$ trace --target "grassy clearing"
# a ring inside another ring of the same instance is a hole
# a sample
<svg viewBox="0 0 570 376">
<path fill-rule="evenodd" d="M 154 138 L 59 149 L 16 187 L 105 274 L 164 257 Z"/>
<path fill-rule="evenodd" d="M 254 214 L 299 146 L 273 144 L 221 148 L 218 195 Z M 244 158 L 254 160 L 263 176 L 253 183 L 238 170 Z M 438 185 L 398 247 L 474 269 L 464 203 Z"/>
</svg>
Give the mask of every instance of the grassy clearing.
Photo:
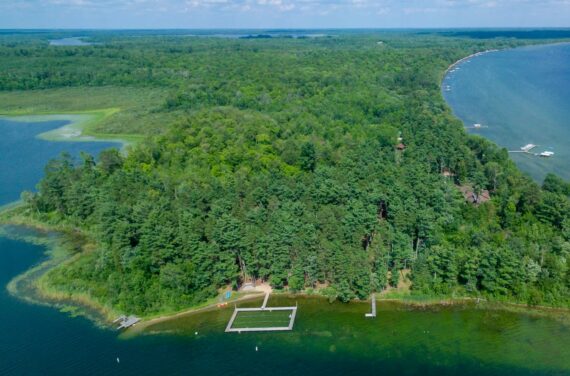
<svg viewBox="0 0 570 376">
<path fill-rule="evenodd" d="M 112 87 L 98 87 L 78 88 L 68 88 L 6 92 L 0 92 L 0 114 L 5 116 L 70 115 L 77 121 L 76 127 L 80 127 L 82 135 L 106 139 L 134 141 L 140 140 L 141 136 L 161 134 L 171 123 L 183 116 L 182 112 L 172 111 L 167 112 L 162 110 L 162 106 L 168 93 L 165 89 L 130 88 Z M 57 133 L 51 133 L 44 137 L 58 137 Z M 43 120 L 35 116 L 35 120 Z"/>
</svg>

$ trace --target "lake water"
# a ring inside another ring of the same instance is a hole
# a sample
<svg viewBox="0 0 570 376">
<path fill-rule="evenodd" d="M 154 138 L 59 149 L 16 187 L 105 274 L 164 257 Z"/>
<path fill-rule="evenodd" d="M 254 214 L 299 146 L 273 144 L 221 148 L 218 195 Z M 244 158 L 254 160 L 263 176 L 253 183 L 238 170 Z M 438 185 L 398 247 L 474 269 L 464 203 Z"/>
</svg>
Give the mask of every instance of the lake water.
<svg viewBox="0 0 570 376">
<path fill-rule="evenodd" d="M 70 37 L 68 38 L 64 38 L 52 40 L 50 40 L 50 45 L 55 46 L 86 46 L 93 45 L 93 43 L 87 42 L 86 42 L 81 38 L 83 37 Z"/>
<path fill-rule="evenodd" d="M 289 375 L 463 375 L 570 375 L 570 325 L 553 319 L 509 312 L 479 309 L 473 305 L 412 310 L 396 303 L 379 302 L 377 319 L 364 319 L 364 313 L 370 309 L 368 303 L 331 304 L 320 298 L 273 296 L 268 305 L 299 305 L 299 311 L 293 332 L 256 334 L 252 333 L 223 333 L 233 307 L 194 314 L 149 326 L 141 336 L 122 338 L 113 331 L 99 328 L 85 318 L 74 318 L 51 307 L 30 304 L 11 296 L 5 288 L 0 288 L 0 375 Z M 76 155 L 81 150 L 96 152 L 110 145 L 102 143 L 65 143 L 42 141 L 34 137 L 39 133 L 61 126 L 62 122 L 34 124 L 0 120 L 0 156 L 1 205 L 17 199 L 21 189 L 31 189 L 40 177 L 44 162 L 66 149 Z M 0 237 L 0 285 L 5 286 L 11 279 L 46 258 L 44 247 Z M 11 231 L 25 234 L 24 228 Z"/>
<path fill-rule="evenodd" d="M 471 59 L 458 65 L 460 69 L 447 75 L 443 82 L 444 96 L 456 115 L 468 126 L 478 123 L 488 127 L 469 131 L 486 137 L 509 150 L 520 150 L 520 147 L 530 143 L 540 145 L 532 152 L 552 151 L 556 154 L 551 158 L 543 158 L 521 153 L 511 153 L 512 157 L 521 169 L 541 183 L 547 172 L 553 172 L 570 181 L 570 44 L 553 45 L 526 47 L 485 54 Z"/>
<path fill-rule="evenodd" d="M 73 156 L 78 157 L 81 151 L 96 155 L 102 150 L 113 146 L 120 147 L 120 144 L 107 142 L 49 142 L 35 138 L 39 134 L 59 128 L 70 122 L 65 120 L 58 120 L 39 122 L 14 121 L 7 118 L 0 117 L 0 206 L 19 200 L 22 190 L 33 190 L 43 174 L 44 167 L 49 160 L 57 157 L 63 152 L 68 152 Z"/>
</svg>

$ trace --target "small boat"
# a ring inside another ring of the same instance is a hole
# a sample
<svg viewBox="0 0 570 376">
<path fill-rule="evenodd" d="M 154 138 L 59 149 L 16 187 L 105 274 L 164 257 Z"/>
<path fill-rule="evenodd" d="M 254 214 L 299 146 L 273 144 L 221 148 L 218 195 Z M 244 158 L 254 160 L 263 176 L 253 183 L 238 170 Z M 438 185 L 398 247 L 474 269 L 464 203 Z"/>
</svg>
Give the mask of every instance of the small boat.
<svg viewBox="0 0 570 376">
<path fill-rule="evenodd" d="M 483 126 L 481 124 L 477 123 L 472 126 L 475 128 L 480 128 Z"/>
<path fill-rule="evenodd" d="M 548 151 L 544 151 L 538 155 L 541 157 L 552 157 L 554 154 L 554 152 Z"/>
</svg>

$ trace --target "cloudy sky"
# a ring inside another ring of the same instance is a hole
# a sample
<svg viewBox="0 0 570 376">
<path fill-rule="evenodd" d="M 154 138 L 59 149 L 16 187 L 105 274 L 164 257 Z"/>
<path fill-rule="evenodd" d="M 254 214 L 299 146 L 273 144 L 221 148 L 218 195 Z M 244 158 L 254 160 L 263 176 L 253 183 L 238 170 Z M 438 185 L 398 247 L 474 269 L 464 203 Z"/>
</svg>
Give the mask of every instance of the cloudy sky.
<svg viewBox="0 0 570 376">
<path fill-rule="evenodd" d="M 345 28 L 349 27 L 364 28 L 481 27 L 570 27 L 570 0 L 0 0 L 0 28 Z"/>
</svg>

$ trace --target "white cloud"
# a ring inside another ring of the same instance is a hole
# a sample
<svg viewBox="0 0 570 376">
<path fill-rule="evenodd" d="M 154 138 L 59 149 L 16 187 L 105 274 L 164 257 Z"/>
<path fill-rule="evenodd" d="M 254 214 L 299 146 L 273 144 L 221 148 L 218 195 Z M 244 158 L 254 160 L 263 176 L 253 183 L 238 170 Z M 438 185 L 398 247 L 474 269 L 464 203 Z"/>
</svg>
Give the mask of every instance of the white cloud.
<svg viewBox="0 0 570 376">
<path fill-rule="evenodd" d="M 527 24 L 542 25 L 570 26 L 570 0 L 0 0 L 0 25 L 13 25 L 16 20 L 29 21 L 29 14 L 37 13 L 37 21 L 81 15 L 76 21 L 107 17 L 113 24 L 122 25 L 128 21 L 145 28 L 149 19 L 154 20 L 160 13 L 173 20 L 178 20 L 176 25 L 180 27 L 322 27 L 326 23 L 326 27 L 411 27 L 488 26 L 493 23 L 497 26 L 512 26 L 515 21 L 520 26 Z M 172 22 L 164 21 L 156 26 L 171 27 Z M 542 15 L 541 19 L 533 16 L 537 14 Z"/>
</svg>

